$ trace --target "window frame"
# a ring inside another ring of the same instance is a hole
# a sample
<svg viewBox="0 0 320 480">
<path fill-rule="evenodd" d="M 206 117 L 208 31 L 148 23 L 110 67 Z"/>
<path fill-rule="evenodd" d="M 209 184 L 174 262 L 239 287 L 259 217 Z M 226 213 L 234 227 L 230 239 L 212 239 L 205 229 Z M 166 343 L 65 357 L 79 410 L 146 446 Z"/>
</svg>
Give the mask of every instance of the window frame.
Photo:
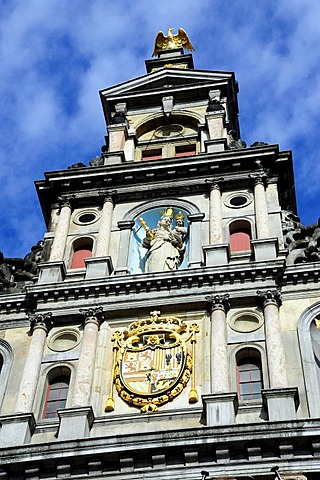
<svg viewBox="0 0 320 480">
<path fill-rule="evenodd" d="M 239 337 L 239 341 L 229 346 L 229 358 L 230 378 L 232 387 L 234 391 L 238 392 L 237 377 L 237 355 L 239 351 L 250 348 L 254 349 L 258 351 L 260 355 L 262 369 L 263 389 L 267 389 L 270 388 L 268 367 L 266 353 L 266 347 L 264 338 L 258 341 L 250 341 L 250 336 L 252 339 L 256 332 L 256 331 L 253 332 L 245 333 L 247 340 L 245 343 L 241 343 Z M 262 399 L 260 400 L 239 400 L 239 405 L 248 405 L 253 407 L 256 405 L 262 405 L 263 403 Z M 238 333 L 237 336 L 242 337 L 240 336 L 244 334 Z"/>
<path fill-rule="evenodd" d="M 83 258 L 92 258 L 94 254 L 94 240 L 91 236 L 85 235 L 84 236 L 80 236 L 74 239 L 71 243 L 69 257 L 69 269 L 73 271 L 76 270 L 85 269 L 85 263 L 84 261 L 84 266 L 76 267 L 72 267 L 73 260 L 74 258 L 74 254 L 81 250 L 81 246 L 85 247 L 90 245 L 91 247 L 91 255 Z M 78 250 L 74 250 L 78 248 L 80 249 Z"/>
<path fill-rule="evenodd" d="M 262 402 L 262 391 L 264 388 L 262 364 L 261 356 L 260 351 L 256 349 L 251 347 L 245 347 L 237 351 L 236 358 L 236 368 L 237 386 L 237 390 L 239 401 L 248 402 L 254 401 L 258 401 Z M 250 391 L 247 393 L 243 392 L 241 386 L 248 385 Z M 260 385 L 259 393 L 254 391 L 253 385 Z M 254 380 L 253 376 L 253 372 L 259 372 L 259 378 Z M 239 368 L 244 366 L 245 364 L 247 367 L 244 371 Z M 245 379 L 243 374 L 248 374 L 248 380 Z M 256 368 L 252 368 L 253 364 Z M 241 356 L 241 358 L 237 357 Z"/>
<path fill-rule="evenodd" d="M 62 369 L 63 367 L 56 367 L 55 371 L 59 368 L 61 369 L 60 375 L 54 374 L 50 381 L 48 377 L 45 399 L 42 410 L 41 418 L 45 420 L 58 419 L 58 410 L 66 408 L 67 403 L 70 389 L 71 373 L 70 368 L 68 375 L 65 371 L 63 374 Z M 48 410 L 48 406 L 55 404 L 57 405 L 53 411 L 54 415 L 47 416 Z M 58 390 L 59 394 L 58 398 L 52 398 L 52 393 Z M 66 398 L 61 397 L 60 392 L 66 392 Z M 60 384 L 60 387 L 53 389 L 51 385 L 57 385 Z M 63 387 L 61 389 L 61 383 L 67 384 L 67 388 Z M 59 380 L 60 378 L 60 382 L 53 383 L 54 380 Z M 61 382 L 66 379 L 68 379 L 68 382 Z"/>
<path fill-rule="evenodd" d="M 75 367 L 73 363 L 69 362 L 57 362 L 44 365 L 44 368 L 41 374 L 40 380 L 38 386 L 34 409 L 37 413 L 38 421 L 47 423 L 48 422 L 56 422 L 59 420 L 58 417 L 50 418 L 43 418 L 43 414 L 44 410 L 47 393 L 49 382 L 56 375 L 58 371 L 63 371 L 68 370 L 70 374 L 69 381 L 68 397 L 64 408 L 68 408 L 70 404 L 73 393 L 75 376 Z"/>
</svg>

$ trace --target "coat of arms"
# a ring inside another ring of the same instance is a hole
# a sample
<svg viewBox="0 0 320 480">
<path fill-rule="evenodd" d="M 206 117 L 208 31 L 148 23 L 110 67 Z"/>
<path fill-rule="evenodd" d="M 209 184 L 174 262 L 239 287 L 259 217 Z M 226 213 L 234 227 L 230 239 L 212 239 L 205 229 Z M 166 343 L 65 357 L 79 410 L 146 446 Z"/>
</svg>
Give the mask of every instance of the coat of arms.
<svg viewBox="0 0 320 480">
<path fill-rule="evenodd" d="M 175 317 L 160 317 L 160 312 L 156 311 L 150 313 L 149 319 L 132 323 L 125 332 L 115 331 L 112 337 L 114 354 L 113 375 L 111 389 L 105 411 L 114 411 L 113 387 L 115 386 L 121 398 L 130 404 L 141 408 L 141 412 L 150 412 L 158 410 L 157 406 L 171 401 L 182 392 L 191 377 L 191 387 L 189 402 L 194 403 L 198 401 L 194 378 L 193 362 L 195 345 L 196 341 L 195 336 L 199 329 L 197 324 L 191 324 L 187 333 L 187 325 Z M 189 340 L 192 346 L 192 354 L 187 347 Z"/>
</svg>

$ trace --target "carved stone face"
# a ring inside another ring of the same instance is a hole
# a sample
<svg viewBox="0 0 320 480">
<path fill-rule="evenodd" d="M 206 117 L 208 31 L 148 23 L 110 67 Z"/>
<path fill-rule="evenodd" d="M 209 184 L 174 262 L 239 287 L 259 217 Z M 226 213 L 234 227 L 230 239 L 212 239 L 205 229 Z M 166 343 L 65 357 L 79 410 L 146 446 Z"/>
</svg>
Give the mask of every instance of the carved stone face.
<svg viewBox="0 0 320 480">
<path fill-rule="evenodd" d="M 167 230 L 169 230 L 169 229 L 171 225 L 171 218 L 165 215 L 161 217 L 158 223 L 159 227 L 161 227 Z"/>
</svg>

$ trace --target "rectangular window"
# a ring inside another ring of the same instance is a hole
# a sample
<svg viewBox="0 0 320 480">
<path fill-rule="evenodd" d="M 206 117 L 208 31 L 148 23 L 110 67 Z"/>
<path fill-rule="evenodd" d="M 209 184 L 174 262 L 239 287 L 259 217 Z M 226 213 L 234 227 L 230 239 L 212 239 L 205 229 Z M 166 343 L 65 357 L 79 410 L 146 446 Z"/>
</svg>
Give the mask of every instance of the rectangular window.
<svg viewBox="0 0 320 480">
<path fill-rule="evenodd" d="M 195 155 L 196 153 L 196 145 L 194 144 L 187 144 L 189 145 L 176 146 L 175 151 L 175 156 L 178 157 L 188 156 Z"/>
<path fill-rule="evenodd" d="M 146 150 L 142 151 L 142 160 L 152 160 L 161 159 L 162 157 L 162 150 L 160 149 L 152 149 L 150 150 Z"/>
</svg>

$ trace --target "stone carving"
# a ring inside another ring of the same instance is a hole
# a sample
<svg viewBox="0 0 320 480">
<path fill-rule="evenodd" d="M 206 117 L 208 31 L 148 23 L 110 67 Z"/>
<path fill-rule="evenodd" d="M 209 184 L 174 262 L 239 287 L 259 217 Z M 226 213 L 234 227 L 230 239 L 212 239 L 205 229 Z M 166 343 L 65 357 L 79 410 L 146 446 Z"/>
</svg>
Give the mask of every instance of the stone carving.
<svg viewBox="0 0 320 480">
<path fill-rule="evenodd" d="M 38 265 L 41 260 L 43 248 L 44 246 L 44 242 L 45 241 L 41 240 L 31 247 L 31 251 L 24 257 L 22 270 L 21 268 L 16 271 L 14 276 L 17 281 L 29 280 L 33 280 L 38 274 Z"/>
<path fill-rule="evenodd" d="M 52 327 L 53 323 L 52 318 L 52 312 L 47 312 L 45 313 L 38 313 L 40 314 L 31 313 L 27 316 L 29 316 L 30 324 L 30 329 L 32 333 L 36 327 L 37 329 L 38 327 L 43 328 L 48 332 Z"/>
<path fill-rule="evenodd" d="M 126 123 L 126 116 L 124 112 L 120 111 L 119 111 L 115 113 L 111 119 L 111 123 L 114 124 L 122 124 Z"/>
<path fill-rule="evenodd" d="M 230 130 L 228 133 L 228 147 L 230 150 L 234 150 L 243 149 L 247 147 L 246 142 L 238 138 L 238 137 L 235 130 Z"/>
<path fill-rule="evenodd" d="M 13 273 L 11 266 L 7 262 L 8 260 L 12 260 L 4 257 L 3 252 L 0 251 L 0 291 L 15 286 L 14 278 Z"/>
<path fill-rule="evenodd" d="M 104 318 L 103 307 L 94 307 L 92 308 L 84 309 L 80 309 L 79 311 L 82 316 L 83 316 L 85 325 L 91 322 L 95 323 L 99 325 L 103 322 Z"/>
<path fill-rule="evenodd" d="M 24 258 L 10 258 L 4 257 L 4 255 L 0 250 L 0 291 L 10 289 L 16 286 L 16 282 L 27 281 L 33 281 L 38 273 L 38 263 L 40 263 L 44 242 L 41 240 L 31 248 L 31 252 L 27 254 Z"/>
<path fill-rule="evenodd" d="M 225 109 L 223 105 L 220 102 L 218 98 L 212 98 L 214 99 L 210 99 L 209 104 L 206 110 L 207 113 L 221 111 L 225 111 Z"/>
<path fill-rule="evenodd" d="M 255 142 L 250 145 L 250 147 L 261 147 L 269 145 L 267 144 L 269 143 L 258 141 Z"/>
<path fill-rule="evenodd" d="M 104 160 L 103 156 L 97 156 L 95 157 L 89 161 L 89 165 L 93 167 L 97 166 L 101 166 L 104 165 Z"/>
<path fill-rule="evenodd" d="M 222 310 L 226 313 L 230 308 L 230 295 L 228 294 L 224 294 L 222 295 L 214 295 L 206 296 L 205 298 L 208 303 L 209 303 L 211 310 L 211 312 L 216 309 L 218 309 Z"/>
<path fill-rule="evenodd" d="M 281 292 L 278 288 L 274 290 L 268 290 L 262 291 L 258 290 L 257 293 L 256 291 L 258 298 L 259 301 L 262 305 L 264 309 L 268 304 L 275 304 L 279 307 L 280 307 L 282 303 Z"/>
<path fill-rule="evenodd" d="M 185 250 L 184 239 L 188 229 L 184 226 L 184 216 L 180 211 L 176 216 L 176 226 L 174 229 L 172 225 L 174 212 L 172 208 L 167 208 L 161 217 L 155 229 L 150 229 L 141 217 L 140 222 L 146 231 L 146 237 L 143 239 L 142 246 L 148 250 L 146 257 L 145 272 L 168 271 L 176 270 L 182 262 Z"/>
<path fill-rule="evenodd" d="M 83 162 L 79 162 L 74 164 L 73 164 L 69 166 L 68 165 L 68 169 L 73 169 L 86 167 L 86 166 Z"/>
<path fill-rule="evenodd" d="M 320 261 L 320 218 L 318 219 L 318 223 L 309 226 L 305 226 L 300 223 L 300 219 L 292 212 L 288 210 L 282 212 L 282 227 L 284 235 L 284 245 L 289 251 L 286 262 L 287 265 L 292 265 L 302 263 Z"/>
</svg>

